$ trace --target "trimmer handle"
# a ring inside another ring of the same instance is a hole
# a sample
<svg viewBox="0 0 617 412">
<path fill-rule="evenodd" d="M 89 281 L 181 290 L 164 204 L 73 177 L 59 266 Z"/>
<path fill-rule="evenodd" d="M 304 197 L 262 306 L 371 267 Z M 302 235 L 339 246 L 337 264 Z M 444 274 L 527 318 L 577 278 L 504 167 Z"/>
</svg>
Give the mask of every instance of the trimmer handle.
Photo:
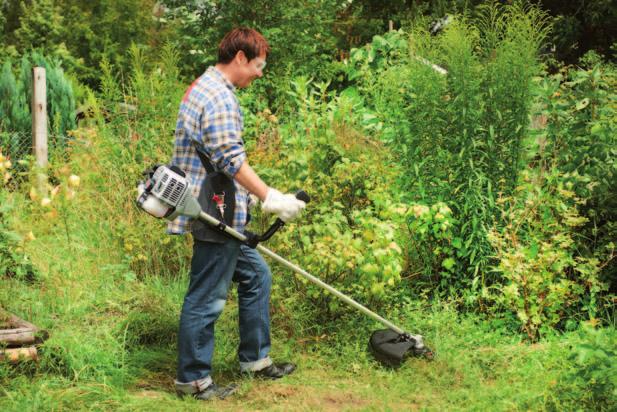
<svg viewBox="0 0 617 412">
<path fill-rule="evenodd" d="M 266 241 L 274 235 L 274 233 L 284 226 L 285 222 L 281 219 L 277 218 L 275 222 L 270 226 L 266 232 L 258 237 L 258 242 Z M 296 198 L 306 203 L 310 203 L 310 198 L 308 194 L 303 190 L 299 190 L 295 195 Z"/>
</svg>

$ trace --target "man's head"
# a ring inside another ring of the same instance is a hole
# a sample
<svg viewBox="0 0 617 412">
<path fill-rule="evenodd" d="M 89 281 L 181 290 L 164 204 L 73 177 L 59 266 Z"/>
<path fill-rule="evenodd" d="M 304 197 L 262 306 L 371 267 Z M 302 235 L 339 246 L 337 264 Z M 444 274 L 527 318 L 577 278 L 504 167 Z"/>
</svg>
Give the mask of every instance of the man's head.
<svg viewBox="0 0 617 412">
<path fill-rule="evenodd" d="M 260 33 L 255 30 L 247 28 L 236 28 L 226 34 L 219 46 L 217 67 L 219 67 L 236 87 L 247 87 L 254 79 L 262 76 L 266 61 L 267 56 L 270 50 L 269 46 L 266 40 Z"/>
</svg>

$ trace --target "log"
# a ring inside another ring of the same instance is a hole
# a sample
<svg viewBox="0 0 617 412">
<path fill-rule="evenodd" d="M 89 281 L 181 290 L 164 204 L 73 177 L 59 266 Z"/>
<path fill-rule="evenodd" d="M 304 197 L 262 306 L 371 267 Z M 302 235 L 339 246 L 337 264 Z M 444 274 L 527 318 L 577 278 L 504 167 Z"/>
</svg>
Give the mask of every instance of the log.
<svg viewBox="0 0 617 412">
<path fill-rule="evenodd" d="M 36 332 L 40 329 L 34 325 L 14 315 L 11 315 L 9 321 L 11 325 L 15 328 L 27 328 L 33 331 L 34 332 Z"/>
<path fill-rule="evenodd" d="M 32 347 L 19 348 L 13 349 L 8 349 L 0 350 L 0 361 L 7 360 L 14 363 L 24 360 L 38 360 L 38 353 L 36 347 L 32 346 Z"/>
<path fill-rule="evenodd" d="M 35 335 L 35 331 L 29 328 L 19 328 L 17 329 L 10 329 L 0 330 L 0 343 L 10 346 L 28 344 L 34 343 L 36 339 Z"/>
<path fill-rule="evenodd" d="M 40 343 L 48 338 L 48 334 L 46 331 L 42 331 L 34 325 L 14 315 L 10 315 L 8 318 L 8 325 L 12 329 L 0 329 L 0 345 L 9 346 L 20 346 L 25 344 Z"/>
</svg>

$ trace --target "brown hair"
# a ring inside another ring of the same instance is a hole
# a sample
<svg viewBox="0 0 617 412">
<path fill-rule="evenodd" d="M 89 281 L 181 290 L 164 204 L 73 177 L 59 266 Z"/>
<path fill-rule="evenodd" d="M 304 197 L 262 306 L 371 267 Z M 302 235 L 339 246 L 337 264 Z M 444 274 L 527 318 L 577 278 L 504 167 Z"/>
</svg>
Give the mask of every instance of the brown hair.
<svg viewBox="0 0 617 412">
<path fill-rule="evenodd" d="M 238 51 L 243 51 L 249 61 L 258 56 L 263 52 L 267 55 L 270 49 L 266 39 L 260 33 L 255 30 L 244 27 L 234 29 L 226 34 L 219 46 L 218 53 L 218 63 L 226 64 L 232 61 L 236 55 Z"/>
</svg>

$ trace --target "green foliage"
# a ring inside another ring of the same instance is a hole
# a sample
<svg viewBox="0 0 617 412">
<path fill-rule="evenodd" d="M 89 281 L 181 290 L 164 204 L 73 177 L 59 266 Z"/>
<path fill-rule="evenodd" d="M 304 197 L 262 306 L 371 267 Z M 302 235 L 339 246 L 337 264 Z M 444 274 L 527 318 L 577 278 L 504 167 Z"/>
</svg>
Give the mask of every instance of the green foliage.
<svg viewBox="0 0 617 412">
<path fill-rule="evenodd" d="M 388 32 L 383 35 L 374 35 L 371 42 L 362 48 L 352 49 L 350 53 L 349 65 L 346 69 L 346 73 L 349 80 L 355 80 L 364 88 L 363 91 L 368 91 L 373 83 L 374 84 L 380 74 L 390 66 L 400 62 L 403 57 L 408 53 L 408 36 L 401 30 Z"/>
<path fill-rule="evenodd" d="M 68 132 L 76 127 L 75 112 L 76 105 L 72 86 L 58 61 L 50 61 L 41 54 L 35 51 L 28 55 L 24 55 L 21 59 L 19 70 L 19 76 L 17 80 L 13 74 L 11 62 L 7 61 L 3 66 L 0 75 L 0 95 L 3 99 L 0 103 L 0 114 L 2 118 L 0 122 L 0 132 L 2 139 L 2 145 L 13 158 L 20 159 L 29 153 L 31 146 L 31 133 L 32 125 L 30 109 L 32 94 L 32 68 L 36 66 L 46 68 L 46 78 L 47 112 L 51 136 L 49 144 L 51 148 L 65 148 Z"/>
<path fill-rule="evenodd" d="M 19 27 L 15 32 L 16 46 L 23 50 L 30 50 L 36 48 L 52 50 L 60 45 L 61 41 L 61 32 L 63 23 L 60 11 L 53 0 L 43 0 L 32 2 L 20 2 L 20 12 Z"/>
<path fill-rule="evenodd" d="M 407 212 L 410 243 L 409 252 L 410 264 L 413 269 L 418 268 L 422 279 L 428 280 L 430 288 L 439 287 L 446 291 L 454 284 L 461 265 L 458 258 L 463 245 L 462 239 L 453 231 L 458 226 L 450 208 L 445 203 L 439 202 L 429 207 L 421 204 L 412 204 Z M 457 296 L 457 291 L 450 289 L 450 295 Z"/>
<path fill-rule="evenodd" d="M 327 91 L 328 83 L 313 83 L 303 76 L 293 82 L 288 93 L 294 101 L 294 107 L 290 108 L 296 114 L 288 123 L 278 126 L 265 111 L 261 113 L 268 121 L 255 119 L 255 124 L 265 124 L 261 130 L 247 130 L 256 139 L 248 141 L 249 151 L 260 175 L 271 185 L 288 190 L 305 189 L 312 198 L 302 222 L 290 224 L 290 230 L 279 235 L 271 241 L 277 251 L 318 277 L 364 302 L 383 303 L 388 295 L 400 283 L 404 262 L 404 206 L 399 203 L 393 180 L 397 169 L 390 166 L 387 150 L 384 146 L 365 135 L 364 112 L 356 109 L 354 97 L 340 96 Z M 329 319 L 341 315 L 343 309 L 340 302 L 323 293 L 321 289 L 299 278 L 285 287 L 283 296 L 300 294 L 311 301 L 315 316 Z M 266 225 L 265 218 L 258 215 L 257 221 L 263 231 Z"/>
<path fill-rule="evenodd" d="M 133 45 L 130 50 L 132 71 L 125 86 L 119 83 L 111 64 L 103 59 L 102 72 L 103 93 L 100 104 L 93 98 L 89 105 L 94 114 L 94 123 L 91 128 L 80 131 L 77 136 L 99 147 L 96 163 L 92 171 L 86 171 L 100 193 L 114 204 L 126 205 L 127 209 L 122 216 L 117 216 L 113 208 L 102 213 L 97 218 L 107 222 L 113 229 L 113 241 L 122 252 L 124 261 L 137 276 L 152 274 L 177 276 L 185 266 L 190 250 L 187 238 L 163 236 L 165 222 L 155 222 L 134 207 L 135 185 L 141 178 L 141 174 L 149 165 L 167 163 L 172 150 L 174 125 L 177 107 L 185 87 L 178 80 L 178 54 L 170 45 L 162 47 L 156 60 L 150 60 L 137 45 Z M 106 108 L 107 122 L 104 126 L 101 104 Z M 165 249 L 161 254 L 161 239 Z"/>
<path fill-rule="evenodd" d="M 538 161 L 544 169 L 555 167 L 566 172 L 579 174 L 581 178 L 573 189 L 577 196 L 588 201 L 581 209 L 581 214 L 588 219 L 588 223 L 581 228 L 582 234 L 589 240 L 578 245 L 585 250 L 587 255 L 596 255 L 602 263 L 603 269 L 602 276 L 614 284 L 617 277 L 617 263 L 614 259 L 615 249 L 617 197 L 617 155 L 617 127 L 615 101 L 617 97 L 614 90 L 617 83 L 617 73 L 612 66 L 596 65 L 586 70 L 575 70 L 568 72 L 566 78 L 561 74 L 543 80 L 539 89 L 540 105 L 540 113 L 547 121 L 547 127 L 537 132 L 538 143 L 536 148 Z"/>
<path fill-rule="evenodd" d="M 617 356 L 615 345 L 617 334 L 614 329 L 596 329 L 585 324 L 579 331 L 577 338 L 570 349 L 568 355 L 569 365 L 567 372 L 563 374 L 556 387 L 557 397 L 553 400 L 555 408 L 559 409 L 599 411 L 607 411 L 614 410 L 617 405 L 617 364 L 615 360 Z"/>
<path fill-rule="evenodd" d="M 482 8 L 478 20 L 455 19 L 435 41 L 421 28 L 414 30 L 410 37 L 408 51 L 403 47 L 398 59 L 391 60 L 389 69 L 376 68 L 378 80 L 359 84 L 374 104 L 376 114 L 384 123 L 383 135 L 401 155 L 400 162 L 406 169 L 406 179 L 400 183 L 407 189 L 409 199 L 429 204 L 444 201 L 453 208 L 453 213 L 459 225 L 455 230 L 464 241 L 459 251 L 463 271 L 454 281 L 453 288 L 483 286 L 498 280 L 484 276 L 493 251 L 486 237 L 495 215 L 495 200 L 498 193 L 510 193 L 516 185 L 518 174 L 524 159 L 523 146 L 532 99 L 532 77 L 539 72 L 537 50 L 546 33 L 545 15 L 536 8 L 523 6 L 519 2 L 505 7 L 492 3 Z M 371 70 L 364 60 L 384 49 L 382 38 L 376 38 L 378 44 L 367 47 L 368 53 L 353 53 L 351 74 L 354 78 L 359 65 Z M 399 47 L 399 33 L 389 33 L 386 39 L 390 47 Z M 433 64 L 438 64 L 449 70 L 445 76 Z"/>
<path fill-rule="evenodd" d="M 567 320 L 570 324 L 579 316 L 594 319 L 598 311 L 598 297 L 608 286 L 600 281 L 598 274 L 600 269 L 598 259 L 582 256 L 577 246 L 581 240 L 578 232 L 587 219 L 579 215 L 577 207 L 581 202 L 572 190 L 578 176 L 561 175 L 554 168 L 548 175 L 523 173 L 523 181 L 512 198 L 499 198 L 498 203 L 506 205 L 501 218 L 504 226 L 491 232 L 490 239 L 499 262 L 495 269 L 505 280 L 504 287 L 495 289 L 497 303 L 517 314 L 521 328 L 531 340 L 537 340 L 540 335 L 559 325 L 563 327 Z"/>
<path fill-rule="evenodd" d="M 30 113 L 26 99 L 26 95 L 23 91 L 22 86 L 16 80 L 12 70 L 11 62 L 7 60 L 3 65 L 0 75 L 0 132 L 3 136 L 1 146 L 7 153 L 18 157 L 23 149 L 20 146 L 21 142 L 18 133 L 28 129 L 31 125 Z"/>
<path fill-rule="evenodd" d="M 554 45 L 556 58 L 569 64 L 575 63 L 578 59 L 590 50 L 597 50 L 600 54 L 615 58 L 614 51 L 609 50 L 616 37 L 617 17 L 617 5 L 609 0 L 598 0 L 590 2 L 585 2 L 581 0 L 574 0 L 566 2 L 551 0 L 542 0 L 542 6 L 552 15 L 554 30 L 550 38 Z"/>
<path fill-rule="evenodd" d="M 25 252 L 25 246 L 27 241 L 21 236 L 13 231 L 11 225 L 11 213 L 14 213 L 14 206 L 9 200 L 8 193 L 5 188 L 0 187 L 0 278 L 12 277 L 21 280 L 32 281 L 36 278 L 37 273 L 29 257 Z"/>
</svg>

